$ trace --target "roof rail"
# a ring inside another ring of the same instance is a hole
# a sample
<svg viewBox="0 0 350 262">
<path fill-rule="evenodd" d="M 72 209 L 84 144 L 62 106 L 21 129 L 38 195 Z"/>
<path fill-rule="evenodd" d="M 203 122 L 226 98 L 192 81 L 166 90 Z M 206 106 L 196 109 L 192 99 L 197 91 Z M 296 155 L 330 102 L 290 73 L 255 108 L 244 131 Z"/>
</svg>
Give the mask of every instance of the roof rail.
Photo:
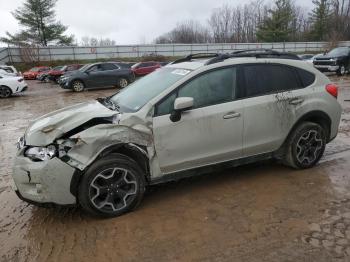
<svg viewBox="0 0 350 262">
<path fill-rule="evenodd" d="M 230 58 L 239 57 L 247 57 L 266 58 L 271 58 L 276 57 L 284 59 L 288 59 L 299 60 L 301 59 L 296 55 L 292 53 L 286 52 L 281 52 L 270 49 L 244 49 L 246 50 L 241 50 L 233 52 L 230 54 Z"/>
<path fill-rule="evenodd" d="M 178 59 L 171 63 L 171 64 L 175 64 L 183 62 L 191 61 L 193 59 L 210 58 L 216 57 L 220 55 L 217 53 L 197 53 L 195 54 L 191 54 L 183 58 Z"/>
<path fill-rule="evenodd" d="M 204 65 L 208 65 L 220 62 L 230 58 L 252 57 L 261 58 L 274 58 L 287 59 L 300 60 L 300 57 L 292 53 L 284 52 L 280 52 L 275 50 L 269 49 L 246 49 L 242 50 L 238 50 L 231 53 L 204 53 L 192 54 L 185 57 L 177 60 L 170 64 L 176 64 L 178 63 L 191 61 L 193 59 L 207 58 L 211 58 Z"/>
</svg>

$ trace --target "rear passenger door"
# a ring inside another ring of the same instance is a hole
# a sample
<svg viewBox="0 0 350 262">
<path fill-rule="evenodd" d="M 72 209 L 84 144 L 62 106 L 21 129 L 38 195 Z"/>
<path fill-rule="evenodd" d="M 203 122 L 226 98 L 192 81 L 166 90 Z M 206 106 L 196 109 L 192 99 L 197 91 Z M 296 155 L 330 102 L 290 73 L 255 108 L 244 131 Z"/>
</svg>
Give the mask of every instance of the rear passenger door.
<svg viewBox="0 0 350 262">
<path fill-rule="evenodd" d="M 112 63 L 103 63 L 102 66 L 103 72 L 102 70 L 103 77 L 103 81 L 105 86 L 115 86 L 117 83 L 119 67 L 116 65 Z"/>
<path fill-rule="evenodd" d="M 243 97 L 244 107 L 243 153 L 244 156 L 248 156 L 271 152 L 277 150 L 281 145 L 298 117 L 295 109 L 303 103 L 305 91 L 302 83 L 296 68 L 280 64 L 248 64 L 243 66 L 243 81 L 245 85 Z"/>
</svg>

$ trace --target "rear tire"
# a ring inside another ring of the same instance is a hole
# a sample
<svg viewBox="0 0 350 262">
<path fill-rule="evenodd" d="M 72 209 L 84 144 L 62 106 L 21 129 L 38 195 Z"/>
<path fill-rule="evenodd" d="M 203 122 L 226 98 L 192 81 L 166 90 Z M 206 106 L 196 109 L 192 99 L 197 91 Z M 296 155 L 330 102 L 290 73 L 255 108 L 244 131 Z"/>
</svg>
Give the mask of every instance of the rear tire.
<svg viewBox="0 0 350 262">
<path fill-rule="evenodd" d="M 0 86 L 0 98 L 7 98 L 11 96 L 12 94 L 12 90 L 8 87 L 4 86 Z"/>
<path fill-rule="evenodd" d="M 119 216 L 132 210 L 139 205 L 144 195 L 146 182 L 144 173 L 136 162 L 127 156 L 120 154 L 113 154 L 109 156 L 98 160 L 94 163 L 91 166 L 83 176 L 79 188 L 78 198 L 80 204 L 83 209 L 94 216 L 105 217 L 114 217 Z"/>
<path fill-rule="evenodd" d="M 127 87 L 129 83 L 128 79 L 124 78 L 120 78 L 118 81 L 118 87 L 123 88 Z"/>
<path fill-rule="evenodd" d="M 72 83 L 72 87 L 73 91 L 78 92 L 82 92 L 85 88 L 85 86 L 83 82 L 79 80 L 74 80 Z"/>
<path fill-rule="evenodd" d="M 296 169 L 305 169 L 310 168 L 317 164 L 324 152 L 326 144 L 326 132 L 323 127 L 318 124 L 310 122 L 303 122 L 294 130 L 289 139 L 287 143 L 287 147 L 285 156 L 284 161 L 285 164 Z"/>
</svg>

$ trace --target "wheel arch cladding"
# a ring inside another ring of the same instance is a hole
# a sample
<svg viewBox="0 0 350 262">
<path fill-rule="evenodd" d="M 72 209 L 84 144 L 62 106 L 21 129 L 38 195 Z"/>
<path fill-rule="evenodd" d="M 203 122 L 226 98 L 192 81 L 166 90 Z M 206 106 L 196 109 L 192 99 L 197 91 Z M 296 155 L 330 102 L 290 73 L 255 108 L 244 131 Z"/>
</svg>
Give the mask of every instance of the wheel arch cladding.
<svg viewBox="0 0 350 262">
<path fill-rule="evenodd" d="M 136 162 L 145 174 L 145 178 L 147 185 L 150 181 L 150 171 L 149 160 L 146 147 L 130 143 L 121 143 L 119 144 L 113 145 L 109 147 L 104 149 L 95 159 L 92 163 L 82 171 L 77 169 L 73 175 L 70 186 L 70 191 L 73 195 L 77 197 L 78 193 L 79 187 L 82 177 L 91 164 L 98 160 L 104 158 L 102 157 L 108 156 L 114 153 L 116 153 L 127 156 Z"/>
<path fill-rule="evenodd" d="M 286 142 L 297 127 L 298 126 L 303 122 L 312 122 L 318 124 L 322 127 L 323 127 L 326 132 L 326 138 L 328 143 L 330 139 L 330 133 L 332 121 L 328 114 L 322 111 L 316 110 L 315 111 L 311 111 L 305 114 L 298 119 L 293 126 L 287 137 L 285 141 Z"/>
<path fill-rule="evenodd" d="M 76 79 L 72 79 L 70 82 L 70 87 L 73 88 L 73 83 L 77 81 L 78 81 L 82 82 L 85 87 L 86 87 L 86 85 L 85 81 L 81 78 L 74 78 Z"/>
</svg>

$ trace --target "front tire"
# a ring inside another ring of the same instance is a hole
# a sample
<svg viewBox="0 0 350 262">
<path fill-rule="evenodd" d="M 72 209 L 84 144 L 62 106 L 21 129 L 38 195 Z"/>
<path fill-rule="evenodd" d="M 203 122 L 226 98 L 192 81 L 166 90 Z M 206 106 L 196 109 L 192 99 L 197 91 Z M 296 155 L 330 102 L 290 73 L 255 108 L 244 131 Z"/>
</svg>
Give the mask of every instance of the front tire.
<svg viewBox="0 0 350 262">
<path fill-rule="evenodd" d="M 50 81 L 49 77 L 47 76 L 44 77 L 44 82 L 47 83 L 51 82 Z"/>
<path fill-rule="evenodd" d="M 79 80 L 74 80 L 72 83 L 72 87 L 73 91 L 78 92 L 82 92 L 85 88 L 85 86 L 83 82 Z"/>
<path fill-rule="evenodd" d="M 317 164 L 324 152 L 326 144 L 326 132 L 323 127 L 318 124 L 310 122 L 303 122 L 297 127 L 291 135 L 288 141 L 286 153 L 284 161 L 286 165 L 290 166 L 296 169 L 305 169 L 310 168 Z"/>
<path fill-rule="evenodd" d="M 145 176 L 138 164 L 133 160 L 125 155 L 117 154 L 113 154 L 107 157 L 97 160 L 87 171 L 84 175 L 80 184 L 78 197 L 81 207 L 90 214 L 101 217 L 114 217 L 119 216 L 134 209 L 142 200 L 145 190 Z"/>
<path fill-rule="evenodd" d="M 338 77 L 339 76 L 341 76 L 345 75 L 346 71 L 346 69 L 344 65 L 341 65 L 337 72 Z"/>
<path fill-rule="evenodd" d="M 7 98 L 11 96 L 12 92 L 10 88 L 5 86 L 0 86 L 0 98 Z"/>
</svg>

